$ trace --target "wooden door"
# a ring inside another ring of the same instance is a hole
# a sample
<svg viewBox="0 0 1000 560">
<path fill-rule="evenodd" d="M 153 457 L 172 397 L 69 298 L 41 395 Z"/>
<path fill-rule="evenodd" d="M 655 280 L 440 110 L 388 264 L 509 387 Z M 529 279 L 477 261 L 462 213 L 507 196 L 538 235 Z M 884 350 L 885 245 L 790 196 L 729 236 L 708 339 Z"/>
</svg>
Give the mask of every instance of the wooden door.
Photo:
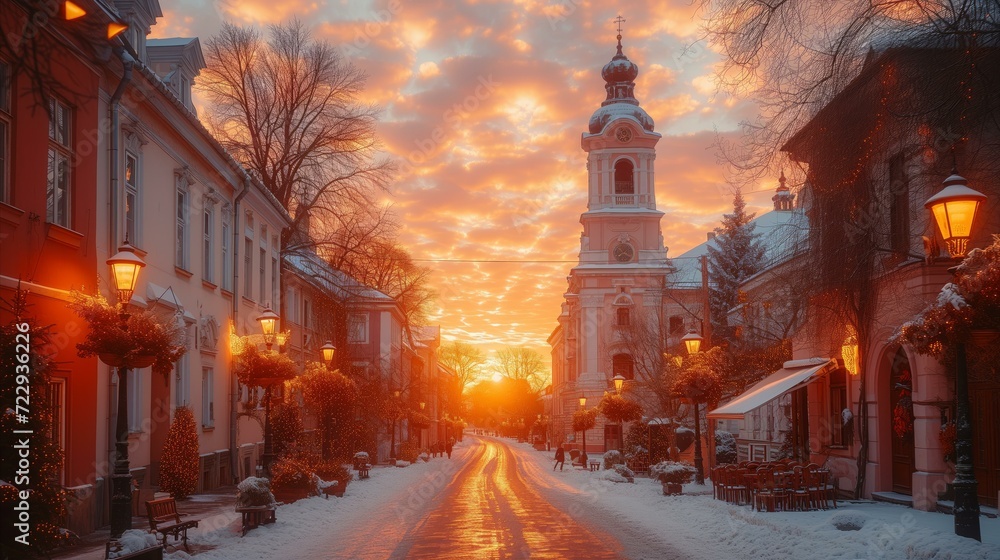
<svg viewBox="0 0 1000 560">
<path fill-rule="evenodd" d="M 912 475 L 915 471 L 912 399 L 912 379 L 909 361 L 901 348 L 893 359 L 889 379 L 890 407 L 890 424 L 892 484 L 892 491 L 908 495 L 912 495 Z"/>
</svg>

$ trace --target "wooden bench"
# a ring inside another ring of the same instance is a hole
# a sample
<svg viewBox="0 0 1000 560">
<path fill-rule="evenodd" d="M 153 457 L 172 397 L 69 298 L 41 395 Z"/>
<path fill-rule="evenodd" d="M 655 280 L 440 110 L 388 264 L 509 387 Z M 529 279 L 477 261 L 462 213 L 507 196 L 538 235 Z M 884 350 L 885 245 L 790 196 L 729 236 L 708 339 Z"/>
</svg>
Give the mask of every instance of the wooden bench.
<svg viewBox="0 0 1000 560">
<path fill-rule="evenodd" d="M 597 460 L 590 460 L 589 463 L 589 469 L 591 472 L 595 472 L 599 470 L 600 470 L 601 465 L 601 461 Z"/>
<path fill-rule="evenodd" d="M 162 534 L 163 540 L 163 546 L 167 546 L 167 535 L 173 535 L 176 543 L 178 538 L 182 538 L 185 550 L 189 550 L 187 542 L 187 529 L 198 527 L 199 520 L 183 521 L 176 509 L 176 503 L 173 497 L 168 497 L 145 502 L 148 517 L 150 525 L 150 532 Z"/>
<path fill-rule="evenodd" d="M 241 537 L 246 535 L 248 531 L 264 524 L 276 523 L 276 508 L 277 504 L 270 505 L 237 507 L 235 511 L 242 514 L 242 533 Z"/>
</svg>

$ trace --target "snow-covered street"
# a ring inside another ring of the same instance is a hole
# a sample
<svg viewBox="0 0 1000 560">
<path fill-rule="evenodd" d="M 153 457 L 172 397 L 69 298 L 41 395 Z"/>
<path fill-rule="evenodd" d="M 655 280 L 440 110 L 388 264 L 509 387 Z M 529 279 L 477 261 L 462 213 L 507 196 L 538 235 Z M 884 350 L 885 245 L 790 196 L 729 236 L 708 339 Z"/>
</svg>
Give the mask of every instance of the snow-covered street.
<svg viewBox="0 0 1000 560">
<path fill-rule="evenodd" d="M 501 438 L 468 436 L 456 449 L 452 459 L 436 458 L 404 468 L 377 468 L 368 480 L 352 482 L 344 499 L 311 498 L 278 508 L 277 524 L 258 527 L 241 539 L 237 514 L 227 513 L 203 520 L 192 540 L 193 557 L 209 560 L 376 558 L 670 558 L 697 559 L 764 558 L 783 559 L 1000 559 L 1000 520 L 982 518 L 983 544 L 953 535 L 951 516 L 873 502 L 841 502 L 838 509 L 810 512 L 760 513 L 712 499 L 710 486 L 687 485 L 683 496 L 663 496 L 658 483 L 639 476 L 632 485 L 612 482 L 606 473 L 569 468 L 553 472 L 551 454 Z M 190 557 L 180 548 L 171 546 L 168 558 L 176 560 Z"/>
</svg>

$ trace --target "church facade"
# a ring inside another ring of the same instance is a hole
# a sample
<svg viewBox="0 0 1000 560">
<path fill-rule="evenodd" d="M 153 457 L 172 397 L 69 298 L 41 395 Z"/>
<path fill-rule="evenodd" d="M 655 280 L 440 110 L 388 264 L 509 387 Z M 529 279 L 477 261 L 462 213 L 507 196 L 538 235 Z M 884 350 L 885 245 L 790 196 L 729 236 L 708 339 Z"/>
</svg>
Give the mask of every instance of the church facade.
<svg viewBox="0 0 1000 560">
<path fill-rule="evenodd" d="M 580 449 L 580 435 L 572 431 L 572 414 L 580 408 L 581 396 L 586 398 L 585 408 L 596 407 L 605 391 L 614 391 L 613 377 L 620 374 L 627 380 L 635 380 L 637 361 L 645 359 L 637 354 L 634 341 L 623 327 L 638 324 L 657 326 L 662 322 L 662 299 L 669 265 L 660 227 L 663 212 L 656 210 L 654 159 L 660 135 L 654 129 L 654 123 L 635 97 L 634 90 L 638 67 L 623 54 L 620 33 L 616 53 L 602 71 L 607 97 L 591 117 L 587 131 L 582 134 L 581 147 L 587 153 L 588 205 L 580 220 L 583 227 L 578 264 L 571 269 L 558 324 L 548 339 L 552 350 L 552 388 L 551 417 L 552 437 Z M 605 424 L 599 415 L 596 428 L 587 432 L 587 453 L 593 455 L 608 449 L 621 449 L 621 427 Z"/>
</svg>

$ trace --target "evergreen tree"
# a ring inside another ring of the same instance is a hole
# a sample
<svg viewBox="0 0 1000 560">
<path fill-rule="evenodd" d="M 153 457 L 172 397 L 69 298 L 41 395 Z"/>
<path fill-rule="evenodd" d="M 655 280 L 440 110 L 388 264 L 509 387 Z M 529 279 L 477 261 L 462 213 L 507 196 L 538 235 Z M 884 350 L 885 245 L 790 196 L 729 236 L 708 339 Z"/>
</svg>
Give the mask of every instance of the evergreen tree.
<svg viewBox="0 0 1000 560">
<path fill-rule="evenodd" d="M 161 458 L 159 484 L 162 491 L 168 492 L 175 498 L 185 498 L 196 490 L 199 474 L 199 445 L 194 416 L 190 409 L 186 407 L 177 407 L 174 414 L 174 419 L 169 429 Z"/>
<path fill-rule="evenodd" d="M 66 514 L 66 493 L 58 483 L 63 453 L 52 436 L 54 417 L 48 394 L 53 361 L 36 351 L 49 345 L 47 328 L 38 326 L 34 320 L 26 316 L 26 292 L 17 291 L 12 306 L 13 321 L 0 326 L 0 406 L 0 445 L 4 451 L 0 455 L 0 518 L 3 524 L 0 534 L 0 557 L 26 558 L 41 554 L 68 542 L 70 534 L 59 526 Z M 14 524 L 22 522 L 19 512 L 26 510 L 30 512 L 27 532 Z M 20 445 L 29 452 L 27 469 L 21 468 Z"/>
<path fill-rule="evenodd" d="M 725 341 L 732 342 L 735 338 L 733 330 L 728 324 L 727 313 L 739 303 L 739 286 L 743 281 L 759 271 L 762 267 L 765 249 L 755 233 L 754 214 L 748 214 L 745 209 L 746 205 L 741 193 L 737 191 L 733 202 L 734 212 L 723 216 L 722 227 L 716 229 L 716 246 L 708 245 L 708 252 L 710 317 L 713 333 L 713 345 Z"/>
</svg>

